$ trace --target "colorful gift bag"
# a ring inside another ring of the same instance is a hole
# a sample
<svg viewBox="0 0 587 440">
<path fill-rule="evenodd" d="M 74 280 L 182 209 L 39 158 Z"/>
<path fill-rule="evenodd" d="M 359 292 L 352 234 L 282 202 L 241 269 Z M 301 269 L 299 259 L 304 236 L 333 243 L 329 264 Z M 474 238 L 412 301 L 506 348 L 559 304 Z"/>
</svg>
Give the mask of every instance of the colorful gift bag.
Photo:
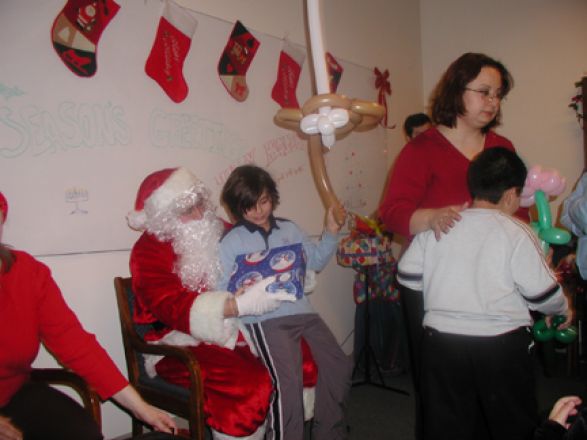
<svg viewBox="0 0 587 440">
<path fill-rule="evenodd" d="M 371 299 L 380 298 L 390 301 L 396 301 L 400 298 L 396 282 L 397 263 L 392 252 L 392 241 L 389 235 L 365 236 L 356 236 L 352 235 L 341 240 L 337 253 L 337 260 L 339 265 L 354 268 L 357 272 L 353 288 L 353 296 L 357 304 L 364 302 L 368 289 Z M 367 290 L 365 281 L 367 275 L 370 282 Z"/>
</svg>

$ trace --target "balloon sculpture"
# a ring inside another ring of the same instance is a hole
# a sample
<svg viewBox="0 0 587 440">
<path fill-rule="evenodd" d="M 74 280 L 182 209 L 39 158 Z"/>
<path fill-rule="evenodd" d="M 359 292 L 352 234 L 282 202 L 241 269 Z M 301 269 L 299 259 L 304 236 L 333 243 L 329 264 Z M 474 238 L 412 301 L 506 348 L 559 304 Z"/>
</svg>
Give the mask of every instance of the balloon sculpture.
<svg viewBox="0 0 587 440">
<path fill-rule="evenodd" d="M 571 238 L 571 234 L 564 229 L 553 227 L 551 212 L 548 203 L 548 196 L 558 196 L 566 189 L 566 179 L 560 176 L 556 170 L 543 170 L 539 165 L 535 165 L 529 170 L 521 196 L 521 207 L 529 207 L 535 203 L 537 208 L 538 216 L 538 220 L 530 224 L 542 242 L 542 246 L 545 253 L 547 253 L 549 248 L 549 244 L 565 244 L 569 242 Z"/>
<path fill-rule="evenodd" d="M 297 108 L 284 108 L 279 110 L 275 117 L 275 121 L 278 125 L 293 129 L 298 129 L 309 136 L 309 153 L 312 172 L 321 200 L 326 207 L 335 206 L 341 206 L 333 190 L 327 174 L 323 154 L 322 147 L 331 148 L 334 144 L 337 136 L 341 136 L 353 130 L 367 130 L 376 126 L 381 121 L 386 109 L 378 103 L 349 98 L 345 96 L 331 93 L 329 83 L 322 34 L 318 0 L 307 0 L 307 12 L 315 82 L 317 94 L 304 103 L 301 109 Z M 342 223 L 343 219 L 337 217 L 338 221 Z"/>
<path fill-rule="evenodd" d="M 537 341 L 544 342 L 554 339 L 560 342 L 567 344 L 573 342 L 577 337 L 577 331 L 575 327 L 571 326 L 565 329 L 558 329 L 559 325 L 566 321 L 566 317 L 558 315 L 554 317 L 550 327 L 547 326 L 546 321 L 542 319 L 536 322 L 532 328 L 534 337 Z"/>
</svg>

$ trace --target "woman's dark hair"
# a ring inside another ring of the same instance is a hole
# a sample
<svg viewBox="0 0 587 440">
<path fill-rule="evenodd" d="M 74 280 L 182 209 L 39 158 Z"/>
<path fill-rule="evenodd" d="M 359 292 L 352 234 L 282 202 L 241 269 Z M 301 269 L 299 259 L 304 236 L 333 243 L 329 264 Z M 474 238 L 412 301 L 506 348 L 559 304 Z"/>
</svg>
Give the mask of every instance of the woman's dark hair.
<svg viewBox="0 0 587 440">
<path fill-rule="evenodd" d="M 275 209 L 279 203 L 279 195 L 276 183 L 268 172 L 262 168 L 254 165 L 243 165 L 234 169 L 229 176 L 223 187 L 221 195 L 221 201 L 235 220 L 239 221 L 243 219 L 246 212 L 255 206 L 265 191 L 271 199 L 273 209 Z"/>
<path fill-rule="evenodd" d="M 524 163 L 516 153 L 503 147 L 488 148 L 484 150 L 472 160 L 469 166 L 467 174 L 467 182 L 470 194 L 473 199 L 484 200 L 497 204 L 503 196 L 504 192 L 511 188 L 516 188 L 519 196 L 524 185 L 527 174 L 527 169 Z"/>
<path fill-rule="evenodd" d="M 0 242 L 0 258 L 1 264 L 0 273 L 8 273 L 14 261 L 14 256 L 8 247 Z"/>
<path fill-rule="evenodd" d="M 477 77 L 483 67 L 491 67 L 499 71 L 501 78 L 501 99 L 505 98 L 513 86 L 513 78 L 509 72 L 503 64 L 481 53 L 465 53 L 450 65 L 438 83 L 432 97 L 432 107 L 431 114 L 434 124 L 441 124 L 452 128 L 456 126 L 457 117 L 465 114 L 465 107 L 462 99 L 466 86 Z M 483 127 L 482 132 L 485 133 L 500 123 L 501 115 L 501 107 L 496 116 L 487 126 Z"/>
</svg>

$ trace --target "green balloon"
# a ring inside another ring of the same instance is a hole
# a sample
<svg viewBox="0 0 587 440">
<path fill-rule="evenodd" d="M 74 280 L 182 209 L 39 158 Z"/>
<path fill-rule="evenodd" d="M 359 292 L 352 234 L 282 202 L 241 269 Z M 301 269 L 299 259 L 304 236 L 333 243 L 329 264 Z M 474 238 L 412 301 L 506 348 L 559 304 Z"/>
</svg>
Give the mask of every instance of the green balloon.
<svg viewBox="0 0 587 440">
<path fill-rule="evenodd" d="M 552 219 L 549 205 L 548 204 L 548 200 L 545 194 L 542 190 L 537 190 L 534 195 L 535 199 L 535 203 L 537 208 L 538 218 L 538 223 L 541 229 L 547 229 L 552 227 Z"/>
<path fill-rule="evenodd" d="M 547 328 L 546 322 L 543 318 L 534 324 L 533 329 L 532 328 L 534 337 L 537 341 L 544 342 L 548 341 L 553 339 L 555 331 L 553 326 Z"/>
<path fill-rule="evenodd" d="M 552 320 L 552 325 L 556 328 L 558 328 L 558 326 L 566 321 L 566 317 L 563 315 L 556 315 Z"/>
<path fill-rule="evenodd" d="M 577 331 L 575 327 L 571 326 L 567 328 L 562 330 L 556 330 L 554 334 L 555 338 L 560 342 L 567 344 L 572 343 L 577 337 Z"/>
<path fill-rule="evenodd" d="M 569 242 L 571 238 L 571 234 L 567 231 L 560 228 L 553 227 L 540 230 L 539 235 L 540 239 L 548 243 L 553 244 L 565 244 Z"/>
</svg>

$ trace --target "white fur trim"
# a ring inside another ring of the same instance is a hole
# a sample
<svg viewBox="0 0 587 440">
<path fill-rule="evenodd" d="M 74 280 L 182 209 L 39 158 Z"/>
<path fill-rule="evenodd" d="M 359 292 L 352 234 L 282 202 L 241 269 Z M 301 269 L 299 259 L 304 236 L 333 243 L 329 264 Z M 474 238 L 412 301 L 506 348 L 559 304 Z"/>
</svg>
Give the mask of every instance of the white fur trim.
<svg viewBox="0 0 587 440">
<path fill-rule="evenodd" d="M 144 202 L 144 210 L 149 213 L 158 213 L 164 211 L 178 196 L 192 188 L 192 187 L 201 183 L 201 181 L 189 171 L 186 168 L 180 167 L 171 174 L 162 185 L 157 188 Z"/>
<path fill-rule="evenodd" d="M 224 318 L 224 307 L 226 299 L 231 295 L 229 292 L 221 291 L 213 291 L 200 294 L 193 303 L 190 312 L 189 322 L 191 335 L 197 340 L 222 346 L 227 348 L 234 349 L 237 340 L 239 327 L 238 326 L 239 320 L 236 318 Z"/>
<path fill-rule="evenodd" d="M 163 13 L 164 18 L 173 25 L 186 36 L 191 39 L 197 27 L 197 22 L 190 14 L 187 10 L 172 1 L 167 1 Z"/>
<path fill-rule="evenodd" d="M 263 440 L 265 436 L 266 424 L 262 424 L 254 433 L 248 436 L 242 437 L 236 437 L 225 434 L 211 429 L 212 435 L 213 440 L 231 440 L 235 439 L 242 440 Z"/>
<path fill-rule="evenodd" d="M 175 329 L 156 341 L 151 341 L 148 343 L 155 345 L 162 344 L 180 346 L 196 346 L 200 343 L 190 335 L 176 330 Z M 149 377 L 154 378 L 157 374 L 155 368 L 155 366 L 164 356 L 147 354 L 144 357 L 145 369 Z"/>
<path fill-rule="evenodd" d="M 315 387 L 303 387 L 303 396 L 304 418 L 305 421 L 311 420 L 314 416 L 315 396 Z"/>
<path fill-rule="evenodd" d="M 145 225 L 147 220 L 147 217 L 144 211 L 132 211 L 127 214 L 126 220 L 128 224 L 131 229 L 138 231 L 142 231 L 145 229 Z"/>
<path fill-rule="evenodd" d="M 164 357 L 159 355 L 145 354 L 144 357 L 144 364 L 147 375 L 151 378 L 154 378 L 157 374 L 157 373 L 155 368 L 156 364 Z"/>
</svg>

